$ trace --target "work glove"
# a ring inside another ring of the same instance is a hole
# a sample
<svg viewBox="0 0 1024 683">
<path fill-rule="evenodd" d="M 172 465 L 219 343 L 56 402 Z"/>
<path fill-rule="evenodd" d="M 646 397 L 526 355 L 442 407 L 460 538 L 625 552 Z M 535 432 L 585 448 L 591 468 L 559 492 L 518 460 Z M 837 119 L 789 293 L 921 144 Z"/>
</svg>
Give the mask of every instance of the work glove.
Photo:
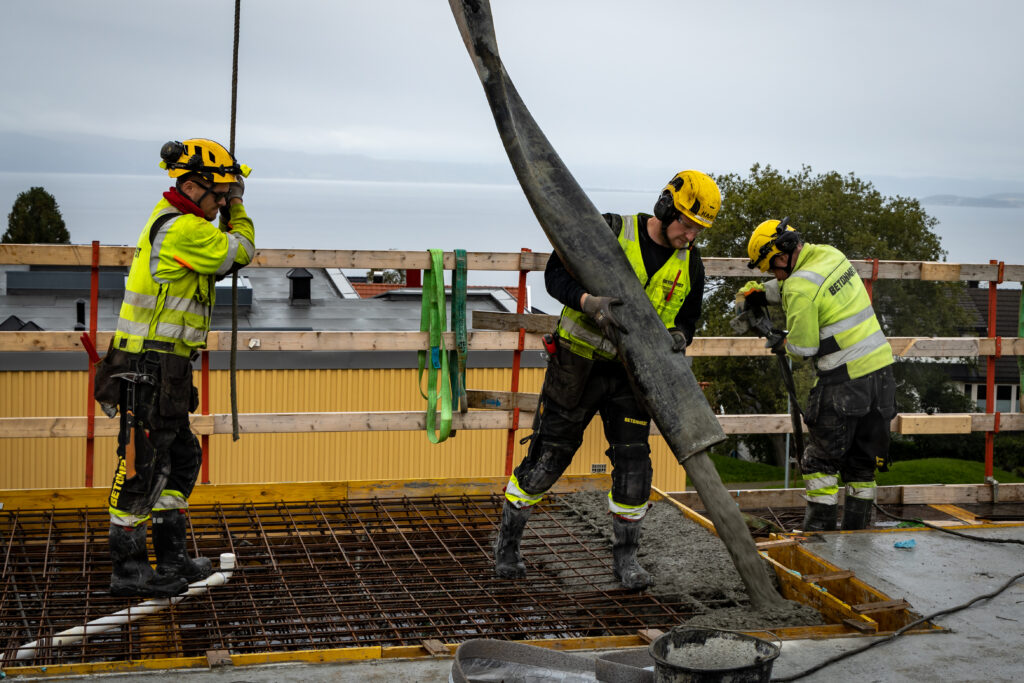
<svg viewBox="0 0 1024 683">
<path fill-rule="evenodd" d="M 628 334 L 628 331 L 616 317 L 611 309 L 615 306 L 621 306 L 623 302 L 619 299 L 611 297 L 595 296 L 588 293 L 583 304 L 583 312 L 589 316 L 598 326 L 606 337 L 613 339 L 616 333 Z"/>
<path fill-rule="evenodd" d="M 741 305 L 742 310 L 748 310 L 754 307 L 765 308 L 768 304 L 768 300 L 763 283 L 754 281 L 749 281 L 741 287 L 736 296 L 736 302 Z"/>
<path fill-rule="evenodd" d="M 671 350 L 676 353 L 684 353 L 687 346 L 687 339 L 685 334 L 679 327 L 673 327 L 668 330 L 672 337 L 673 342 Z"/>
<path fill-rule="evenodd" d="M 229 188 L 226 197 L 228 206 L 230 206 L 232 199 L 237 198 L 241 201 L 244 193 L 244 183 L 240 174 L 236 174 L 235 177 L 236 178 L 235 182 L 229 184 Z"/>
<path fill-rule="evenodd" d="M 786 336 L 784 334 L 779 336 L 778 340 L 773 343 L 770 341 L 766 343 L 773 353 L 780 354 L 785 354 Z"/>
</svg>

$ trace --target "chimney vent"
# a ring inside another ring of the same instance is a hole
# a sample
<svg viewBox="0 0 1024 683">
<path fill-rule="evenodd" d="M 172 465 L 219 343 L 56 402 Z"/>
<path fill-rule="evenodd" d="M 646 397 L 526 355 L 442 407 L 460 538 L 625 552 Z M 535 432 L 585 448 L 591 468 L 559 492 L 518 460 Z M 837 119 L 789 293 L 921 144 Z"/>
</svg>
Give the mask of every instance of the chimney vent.
<svg viewBox="0 0 1024 683">
<path fill-rule="evenodd" d="M 304 268 L 298 267 L 289 270 L 286 275 L 290 282 L 290 293 L 289 300 L 291 304 L 300 303 L 311 303 L 311 283 L 313 276 L 309 271 Z"/>
</svg>

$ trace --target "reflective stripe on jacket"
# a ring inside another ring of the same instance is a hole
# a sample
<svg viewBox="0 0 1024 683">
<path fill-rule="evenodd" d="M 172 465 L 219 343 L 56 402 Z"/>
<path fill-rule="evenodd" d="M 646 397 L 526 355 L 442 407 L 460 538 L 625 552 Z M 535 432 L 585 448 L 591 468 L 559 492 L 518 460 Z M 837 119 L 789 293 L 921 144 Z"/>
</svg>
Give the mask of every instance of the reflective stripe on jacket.
<svg viewBox="0 0 1024 683">
<path fill-rule="evenodd" d="M 653 276 L 649 277 L 644 266 L 638 233 L 639 221 L 636 215 L 622 216 L 622 228 L 618 236 L 618 242 L 660 318 L 668 328 L 675 326 L 675 319 L 691 289 L 689 273 L 690 249 L 677 250 Z M 613 359 L 617 352 L 613 343 L 603 335 L 598 327 L 586 314 L 569 307 L 563 307 L 557 329 L 558 335 L 569 343 L 569 348 L 578 355 L 588 358 Z"/>
<path fill-rule="evenodd" d="M 162 342 L 177 355 L 188 357 L 196 349 L 205 347 L 215 298 L 215 276 L 228 273 L 234 264 L 247 265 L 254 255 L 254 228 L 241 203 L 230 207 L 230 231 L 225 232 L 200 216 L 180 213 L 165 198 L 156 205 L 140 236 L 130 269 L 114 342 L 116 348 L 132 353 L 141 353 L 145 340 Z M 164 221 L 151 238 L 151 229 L 158 219 Z"/>
<path fill-rule="evenodd" d="M 865 287 L 855 269 L 840 251 L 828 245 L 805 244 L 798 257 L 792 274 L 781 283 L 782 303 L 789 331 L 786 347 L 788 352 L 795 357 L 813 358 L 819 378 L 851 379 L 866 375 L 894 362 L 891 348 L 880 326 Z"/>
</svg>

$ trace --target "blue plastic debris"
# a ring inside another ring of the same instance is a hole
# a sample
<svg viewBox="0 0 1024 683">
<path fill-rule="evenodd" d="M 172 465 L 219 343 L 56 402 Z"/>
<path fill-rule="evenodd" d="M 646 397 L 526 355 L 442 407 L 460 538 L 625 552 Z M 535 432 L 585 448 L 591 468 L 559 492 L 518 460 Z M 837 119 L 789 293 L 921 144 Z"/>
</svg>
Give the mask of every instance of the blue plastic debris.
<svg viewBox="0 0 1024 683">
<path fill-rule="evenodd" d="M 915 547 L 916 543 L 916 539 L 909 539 L 895 542 L 894 547 L 898 548 L 909 549 Z"/>
</svg>

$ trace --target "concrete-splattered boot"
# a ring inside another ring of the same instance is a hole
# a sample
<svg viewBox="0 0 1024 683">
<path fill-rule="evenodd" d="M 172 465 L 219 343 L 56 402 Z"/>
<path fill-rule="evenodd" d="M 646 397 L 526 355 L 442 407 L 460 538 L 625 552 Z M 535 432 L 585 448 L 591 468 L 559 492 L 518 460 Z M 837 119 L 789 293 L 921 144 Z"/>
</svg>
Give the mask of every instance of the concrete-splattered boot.
<svg viewBox="0 0 1024 683">
<path fill-rule="evenodd" d="M 526 506 L 518 508 L 506 499 L 503 506 L 499 530 L 494 543 L 495 573 L 502 578 L 514 579 L 526 577 L 526 569 L 520 551 L 520 545 L 525 526 L 532 510 L 532 506 Z"/>
<path fill-rule="evenodd" d="M 636 554 L 638 550 L 642 521 L 628 521 L 617 515 L 612 515 L 613 533 L 614 538 L 613 547 L 613 568 L 615 576 L 620 580 L 624 588 L 632 590 L 641 590 L 650 586 L 652 582 L 651 576 L 637 561 Z"/>
<path fill-rule="evenodd" d="M 162 575 L 183 578 L 189 583 L 205 579 L 213 573 L 211 560 L 205 557 L 189 558 L 187 550 L 187 520 L 183 510 L 167 510 L 155 511 L 152 516 L 153 526 L 153 541 L 157 562 L 157 571 Z"/>
<path fill-rule="evenodd" d="M 873 500 L 868 500 L 854 497 L 847 492 L 843 507 L 842 530 L 860 530 L 865 529 L 870 526 L 873 508 Z"/>
<path fill-rule="evenodd" d="M 155 572 L 149 563 L 146 545 L 147 533 L 147 524 L 141 524 L 135 527 L 127 527 L 111 524 L 109 531 L 109 547 L 113 566 L 110 591 L 112 595 L 120 597 L 144 597 L 167 598 L 181 594 L 187 589 L 188 583 L 185 579 L 175 576 L 165 576 Z"/>
<path fill-rule="evenodd" d="M 812 502 L 808 502 L 806 508 L 804 521 L 802 531 L 833 531 L 836 529 L 837 517 L 837 506 L 833 504 L 827 504 Z"/>
</svg>

